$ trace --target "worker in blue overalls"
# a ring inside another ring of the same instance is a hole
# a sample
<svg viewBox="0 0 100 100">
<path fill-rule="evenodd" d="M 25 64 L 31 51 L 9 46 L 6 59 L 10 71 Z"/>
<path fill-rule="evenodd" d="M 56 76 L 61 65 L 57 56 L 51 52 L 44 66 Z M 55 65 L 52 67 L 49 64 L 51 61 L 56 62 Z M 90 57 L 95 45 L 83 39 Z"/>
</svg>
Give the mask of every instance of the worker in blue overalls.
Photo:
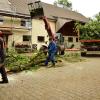
<svg viewBox="0 0 100 100">
<path fill-rule="evenodd" d="M 45 66 L 47 66 L 49 61 L 51 61 L 53 66 L 55 66 L 55 56 L 57 49 L 57 47 L 55 42 L 50 36 L 49 40 L 50 42 L 48 48 L 48 56 L 45 62 Z"/>
</svg>

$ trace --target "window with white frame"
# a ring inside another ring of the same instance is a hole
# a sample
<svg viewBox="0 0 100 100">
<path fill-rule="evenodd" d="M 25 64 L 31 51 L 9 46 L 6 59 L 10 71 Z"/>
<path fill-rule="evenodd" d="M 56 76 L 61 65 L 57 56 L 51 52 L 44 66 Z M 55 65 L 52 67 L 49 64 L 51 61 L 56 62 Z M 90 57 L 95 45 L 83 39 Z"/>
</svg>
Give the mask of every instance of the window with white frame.
<svg viewBox="0 0 100 100">
<path fill-rule="evenodd" d="M 21 19 L 21 26 L 23 26 L 27 28 L 32 28 L 32 24 L 31 19 Z"/>
<path fill-rule="evenodd" d="M 43 36 L 38 36 L 37 38 L 38 42 L 44 42 L 45 41 L 45 37 Z"/>
<path fill-rule="evenodd" d="M 78 42 L 78 37 L 76 37 L 76 42 Z"/>
<path fill-rule="evenodd" d="M 68 42 L 73 42 L 73 37 L 68 37 Z"/>
<path fill-rule="evenodd" d="M 26 22 L 26 27 L 28 28 L 32 28 L 32 23 L 31 19 L 27 19 Z"/>
<path fill-rule="evenodd" d="M 23 35 L 23 41 L 31 41 L 31 35 Z"/>
</svg>

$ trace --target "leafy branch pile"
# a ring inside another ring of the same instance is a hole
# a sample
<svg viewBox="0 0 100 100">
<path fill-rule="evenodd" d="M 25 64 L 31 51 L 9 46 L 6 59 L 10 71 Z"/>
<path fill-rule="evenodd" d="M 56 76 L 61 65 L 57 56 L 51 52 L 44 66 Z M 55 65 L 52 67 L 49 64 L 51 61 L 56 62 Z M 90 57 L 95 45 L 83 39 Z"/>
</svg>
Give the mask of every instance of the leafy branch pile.
<svg viewBox="0 0 100 100">
<path fill-rule="evenodd" d="M 16 52 L 12 50 L 8 52 L 7 55 L 5 63 L 7 68 L 8 68 L 8 70 L 15 72 L 25 70 L 23 69 L 27 69 L 25 66 L 29 63 L 30 59 L 28 56 L 23 55 L 19 54 Z"/>
<path fill-rule="evenodd" d="M 12 50 L 8 52 L 7 55 L 5 63 L 8 70 L 12 71 L 13 72 L 19 72 L 20 71 L 29 69 L 34 68 L 38 66 L 38 67 L 43 63 L 44 63 L 46 57 L 43 52 L 39 52 L 33 53 L 31 57 L 29 56 L 24 55 L 26 54 L 19 54 L 16 52 Z"/>
<path fill-rule="evenodd" d="M 39 68 L 40 68 L 41 65 L 43 65 L 46 58 L 46 56 L 43 52 L 39 51 L 31 54 L 33 55 L 29 56 L 28 56 L 24 54 L 19 54 L 16 52 L 12 50 L 13 51 L 9 51 L 7 54 L 6 60 L 5 63 L 8 70 L 12 72 L 19 72 L 25 70 L 34 69 L 35 70 Z M 71 52 L 71 54 L 59 55 L 56 56 L 57 63 L 60 64 L 58 63 L 63 61 L 61 60 L 64 60 L 68 62 L 78 62 L 83 60 L 81 59 L 79 54 L 77 53 L 72 54 Z"/>
<path fill-rule="evenodd" d="M 31 66 L 35 66 L 38 65 L 38 66 L 43 64 L 46 58 L 46 56 L 42 51 L 38 51 L 35 55 L 34 53 L 30 59 L 30 64 Z"/>
</svg>

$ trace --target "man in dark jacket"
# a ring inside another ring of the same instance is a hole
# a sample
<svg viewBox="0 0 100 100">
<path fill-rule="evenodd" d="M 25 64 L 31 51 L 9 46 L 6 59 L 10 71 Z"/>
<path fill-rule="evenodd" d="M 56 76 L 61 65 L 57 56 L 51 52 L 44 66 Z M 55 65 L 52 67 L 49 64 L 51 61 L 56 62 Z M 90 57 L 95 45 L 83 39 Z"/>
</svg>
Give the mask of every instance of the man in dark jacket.
<svg viewBox="0 0 100 100">
<path fill-rule="evenodd" d="M 55 54 L 57 49 L 55 41 L 51 38 L 49 38 L 50 44 L 49 42 L 48 51 L 48 56 L 45 62 L 45 66 L 47 66 L 49 61 L 51 61 L 53 66 L 55 66 Z"/>
<path fill-rule="evenodd" d="M 1 33 L 0 36 L 0 72 L 2 77 L 2 81 L 0 83 L 8 83 L 7 72 L 6 74 L 4 63 L 5 59 L 4 48 L 4 42 L 2 36 L 1 38 Z"/>
</svg>

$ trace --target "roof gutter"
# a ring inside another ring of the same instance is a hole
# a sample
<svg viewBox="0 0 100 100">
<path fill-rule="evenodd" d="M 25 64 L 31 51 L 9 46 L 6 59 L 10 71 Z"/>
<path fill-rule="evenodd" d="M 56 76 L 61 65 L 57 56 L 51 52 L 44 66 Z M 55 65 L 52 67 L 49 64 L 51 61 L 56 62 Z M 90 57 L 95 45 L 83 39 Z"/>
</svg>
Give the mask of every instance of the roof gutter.
<svg viewBox="0 0 100 100">
<path fill-rule="evenodd" d="M 21 18 L 31 18 L 30 15 L 27 14 L 15 13 L 8 11 L 4 11 L 0 10 L 0 14 L 6 16 L 16 17 Z"/>
</svg>

